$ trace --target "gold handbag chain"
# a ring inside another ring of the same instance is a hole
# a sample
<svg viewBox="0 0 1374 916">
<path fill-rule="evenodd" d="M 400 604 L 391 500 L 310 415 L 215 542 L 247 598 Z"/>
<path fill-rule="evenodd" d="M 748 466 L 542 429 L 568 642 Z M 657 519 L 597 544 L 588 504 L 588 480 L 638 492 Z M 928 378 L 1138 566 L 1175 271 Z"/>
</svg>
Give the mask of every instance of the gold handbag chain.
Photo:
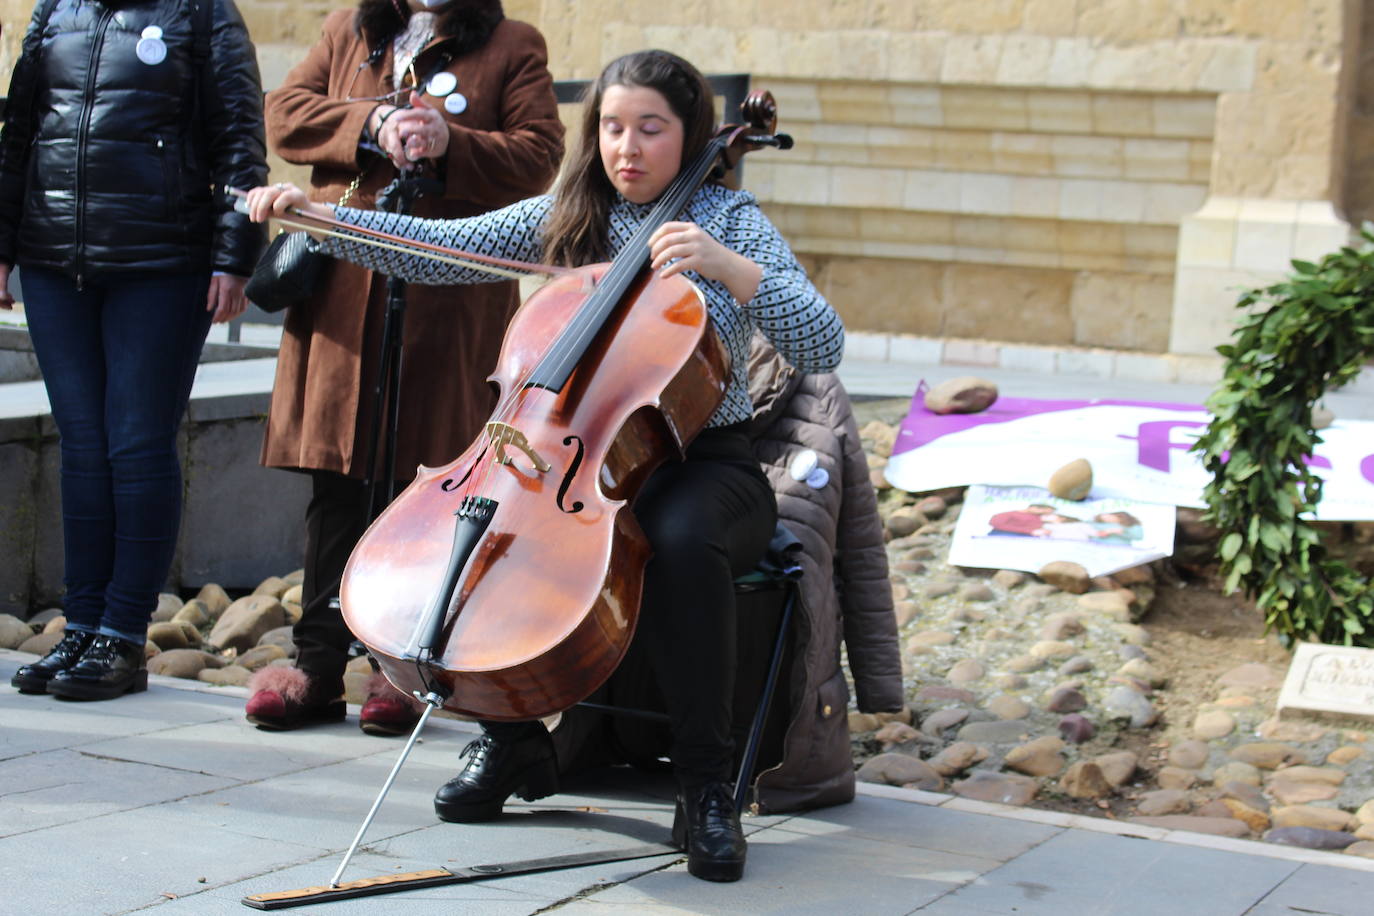
<svg viewBox="0 0 1374 916">
<path fill-rule="evenodd" d="M 361 185 L 365 172 L 360 172 L 345 189 L 336 206 L 344 206 Z M 278 233 L 279 235 L 289 231 L 283 226 L 278 226 Z"/>
<path fill-rule="evenodd" d="M 344 206 L 360 186 L 364 176 L 364 172 L 360 171 L 358 174 L 347 187 L 338 201 L 337 206 Z"/>
</svg>

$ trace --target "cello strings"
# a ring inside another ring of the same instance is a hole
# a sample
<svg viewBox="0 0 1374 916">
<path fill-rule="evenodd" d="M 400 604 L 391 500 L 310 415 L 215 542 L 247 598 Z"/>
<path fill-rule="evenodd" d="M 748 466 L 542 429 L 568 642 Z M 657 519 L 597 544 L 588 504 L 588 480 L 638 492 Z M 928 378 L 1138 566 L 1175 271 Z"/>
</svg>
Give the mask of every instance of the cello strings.
<svg viewBox="0 0 1374 916">
<path fill-rule="evenodd" d="M 724 137 L 713 137 L 691 165 L 678 173 L 645 220 L 632 235 L 598 285 L 598 290 L 581 305 L 564 330 L 553 341 L 532 367 L 525 372 L 493 414 L 493 420 L 505 421 L 533 375 L 586 349 L 647 261 L 648 239 L 664 224 L 681 213 L 692 193 L 714 166 L 726 145 Z M 494 460 L 485 464 L 479 480 L 471 480 L 464 495 L 471 495 L 479 489 L 485 490 L 494 471 Z M 637 249 L 645 253 L 638 255 L 629 254 Z"/>
<path fill-rule="evenodd" d="M 588 300 L 539 362 L 537 369 L 559 364 L 586 349 L 628 287 L 639 274 L 647 259 L 648 240 L 657 229 L 680 213 L 695 189 L 713 166 L 726 144 L 720 136 L 711 139 L 695 161 L 678 174 L 645 220 L 632 236 L 599 284 L 600 288 L 596 296 Z M 644 253 L 625 257 L 636 250 Z"/>
<path fill-rule="evenodd" d="M 690 193 L 714 164 L 724 146 L 720 138 L 712 138 L 692 166 L 679 172 L 644 222 L 633 234 L 598 285 L 598 290 L 581 305 L 562 333 L 556 336 L 536 362 L 524 372 L 493 413 L 491 421 L 504 422 L 513 414 L 516 403 L 534 375 L 551 364 L 557 364 L 586 348 L 605 322 L 608 313 L 623 297 L 622 287 L 633 281 L 647 261 L 647 254 L 626 257 L 632 250 L 647 250 L 649 237 L 662 225 L 682 210 Z M 464 496 L 472 496 L 488 487 L 500 453 L 499 442 L 487 433 L 492 445 L 492 461 L 484 462 L 480 475 L 473 475 L 464 489 Z M 503 429 L 498 435 L 506 442 Z"/>
</svg>

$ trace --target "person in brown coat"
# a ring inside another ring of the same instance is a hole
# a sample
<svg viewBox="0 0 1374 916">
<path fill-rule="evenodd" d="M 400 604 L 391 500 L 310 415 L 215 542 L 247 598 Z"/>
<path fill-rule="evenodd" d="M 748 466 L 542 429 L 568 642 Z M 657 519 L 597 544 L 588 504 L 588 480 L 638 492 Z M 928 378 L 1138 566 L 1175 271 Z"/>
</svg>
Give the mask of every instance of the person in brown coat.
<svg viewBox="0 0 1374 916">
<path fill-rule="evenodd" d="M 418 197 L 412 212 L 419 217 L 470 217 L 526 198 L 547 188 L 561 162 L 563 127 L 559 119 L 544 39 L 533 26 L 505 18 L 499 0 L 361 0 L 355 8 L 334 11 L 326 18 L 320 42 L 266 99 L 267 136 L 274 151 L 288 161 L 312 166 L 310 198 L 336 204 L 352 186 L 349 205 L 372 209 L 379 192 L 398 175 L 398 164 L 439 180 L 443 190 Z M 307 511 L 303 615 L 294 628 L 295 668 L 261 671 L 252 684 L 246 717 L 261 728 L 286 729 L 343 718 L 342 677 L 353 636 L 332 606 L 348 556 L 372 516 L 367 484 L 386 297 L 386 277 L 354 264 L 337 260 L 313 300 L 287 314 L 262 456 L 264 466 L 310 472 L 314 487 Z M 394 466 L 400 485 L 412 478 L 417 464 L 441 465 L 457 457 L 475 438 L 494 405 L 487 378 L 495 364 L 506 325 L 520 302 L 515 282 L 463 287 L 410 286 L 406 298 Z M 409 727 L 415 714 L 405 699 L 376 674 L 360 722 L 366 732 L 395 735 Z M 406 88 L 417 85 L 433 89 L 423 96 Z"/>
</svg>

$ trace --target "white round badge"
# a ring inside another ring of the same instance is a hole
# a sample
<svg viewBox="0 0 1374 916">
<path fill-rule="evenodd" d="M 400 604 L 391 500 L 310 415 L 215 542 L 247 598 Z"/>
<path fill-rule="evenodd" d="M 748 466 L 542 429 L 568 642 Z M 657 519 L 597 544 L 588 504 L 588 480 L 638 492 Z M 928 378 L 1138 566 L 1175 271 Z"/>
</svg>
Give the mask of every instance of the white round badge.
<svg viewBox="0 0 1374 916">
<path fill-rule="evenodd" d="M 454 92 L 446 97 L 444 101 L 444 107 L 447 112 L 455 115 L 460 114 L 466 110 L 468 102 L 465 96 L 459 92 Z"/>
<path fill-rule="evenodd" d="M 458 84 L 457 77 L 452 73 L 444 71 L 437 73 L 431 77 L 426 86 L 426 92 L 435 97 L 445 97 L 454 92 Z"/>
<path fill-rule="evenodd" d="M 789 465 L 789 474 L 794 480 L 805 481 L 819 467 L 819 458 L 816 452 L 810 449 L 804 449 L 795 455 Z"/>
<path fill-rule="evenodd" d="M 142 30 L 141 34 L 141 38 L 158 40 L 163 37 L 163 31 L 159 26 L 153 25 L 149 25 Z"/>
<path fill-rule="evenodd" d="M 809 488 L 820 490 L 819 489 L 825 488 L 829 481 L 829 476 L 827 471 L 823 468 L 817 467 L 806 477 L 805 482 Z"/>
<path fill-rule="evenodd" d="M 149 66 L 154 66 L 163 62 L 167 55 L 167 48 L 164 42 L 159 38 L 140 38 L 136 45 L 136 54 L 140 61 Z"/>
</svg>

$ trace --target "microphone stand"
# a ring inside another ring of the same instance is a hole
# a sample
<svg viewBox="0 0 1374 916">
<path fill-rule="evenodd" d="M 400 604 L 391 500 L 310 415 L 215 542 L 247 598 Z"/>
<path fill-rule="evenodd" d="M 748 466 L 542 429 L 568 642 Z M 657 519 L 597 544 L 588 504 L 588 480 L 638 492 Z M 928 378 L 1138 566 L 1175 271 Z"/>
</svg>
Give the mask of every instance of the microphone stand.
<svg viewBox="0 0 1374 916">
<path fill-rule="evenodd" d="M 368 521 L 373 521 L 394 498 L 396 485 L 395 454 L 398 435 L 403 336 L 406 305 L 406 281 L 396 276 L 387 276 L 387 295 L 373 403 L 369 453 L 366 473 Z M 328 886 L 338 889 L 340 879 L 432 713 L 441 706 L 446 697 L 431 688 L 423 694 L 417 691 L 415 695 L 424 705 L 424 710 Z M 417 199 L 427 193 L 443 191 L 440 180 L 422 175 L 420 168 L 412 167 L 401 171 L 376 197 L 376 210 L 409 216 Z M 378 476 L 376 465 L 385 441 L 382 476 Z"/>
<path fill-rule="evenodd" d="M 406 294 L 406 281 L 390 275 L 387 279 L 387 305 L 385 309 L 377 378 L 374 390 L 374 409 L 371 426 L 371 439 L 366 474 L 369 522 L 395 497 L 395 451 L 399 422 L 399 404 Z M 442 190 L 442 183 L 436 179 L 421 175 L 417 169 L 402 170 L 379 194 L 376 201 L 377 210 L 406 215 L 412 212 L 415 200 L 424 195 Z M 385 440 L 382 475 L 379 479 L 377 464 Z"/>
</svg>

